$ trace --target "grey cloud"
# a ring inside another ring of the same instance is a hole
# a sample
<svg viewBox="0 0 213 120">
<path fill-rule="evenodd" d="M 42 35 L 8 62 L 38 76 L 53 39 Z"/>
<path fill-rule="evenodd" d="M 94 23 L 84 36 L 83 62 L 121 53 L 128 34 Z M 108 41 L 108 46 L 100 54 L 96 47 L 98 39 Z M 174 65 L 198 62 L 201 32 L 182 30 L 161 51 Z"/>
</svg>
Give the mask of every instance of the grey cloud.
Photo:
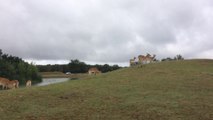
<svg viewBox="0 0 213 120">
<path fill-rule="evenodd" d="M 128 62 L 129 58 L 142 54 L 151 53 L 156 54 L 158 58 L 173 56 L 177 54 L 183 54 L 185 58 L 198 57 L 206 57 L 212 50 L 213 43 L 211 39 L 213 38 L 211 32 L 213 27 L 212 22 L 213 18 L 212 9 L 213 5 L 211 0 L 204 1 L 200 0 L 195 1 L 191 0 L 167 0 L 161 1 L 149 0 L 115 0 L 117 1 L 111 0 L 82 0 L 74 1 L 66 0 L 62 1 L 58 0 L 22 0 L 18 1 L 9 0 L 5 1 L 0 1 L 0 43 L 1 41 L 0 47 L 3 51 L 26 59 L 47 60 L 67 60 L 77 58 L 81 60 L 96 62 Z"/>
</svg>

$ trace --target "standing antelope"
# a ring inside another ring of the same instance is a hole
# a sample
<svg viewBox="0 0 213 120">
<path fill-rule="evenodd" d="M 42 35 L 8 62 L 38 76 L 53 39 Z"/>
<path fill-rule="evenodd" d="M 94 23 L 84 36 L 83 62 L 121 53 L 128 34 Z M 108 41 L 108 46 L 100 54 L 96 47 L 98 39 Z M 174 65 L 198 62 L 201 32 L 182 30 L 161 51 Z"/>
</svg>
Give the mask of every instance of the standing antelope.
<svg viewBox="0 0 213 120">
<path fill-rule="evenodd" d="M 17 80 L 11 80 L 11 81 L 8 79 L 0 77 L 0 85 L 2 85 L 2 89 L 12 89 L 20 87 L 19 86 L 19 81 Z"/>
<path fill-rule="evenodd" d="M 0 77 L 0 85 L 1 85 L 3 90 L 6 89 L 7 89 L 7 87 L 9 80 L 5 78 Z"/>
<path fill-rule="evenodd" d="M 138 58 L 138 62 L 141 64 L 146 64 L 146 56 L 142 55 L 139 55 Z"/>
<path fill-rule="evenodd" d="M 135 62 L 136 58 L 135 56 L 133 59 L 130 59 L 130 66 L 132 66 L 136 65 L 136 60 Z"/>
<path fill-rule="evenodd" d="M 6 82 L 8 83 L 7 84 L 6 88 L 9 89 L 15 89 L 17 85 L 16 81 L 12 81 L 14 80 L 10 81 L 10 80 Z"/>
<path fill-rule="evenodd" d="M 96 67 L 92 67 L 94 68 L 90 68 L 88 71 L 89 76 L 90 75 L 94 74 L 95 75 L 101 73 L 101 71 L 99 71 Z"/>
<path fill-rule="evenodd" d="M 26 85 L 26 87 L 31 87 L 31 83 L 32 84 L 31 80 L 27 80 Z"/>
<path fill-rule="evenodd" d="M 146 56 L 142 55 L 139 55 L 138 58 L 140 64 L 144 64 L 151 63 L 154 59 L 156 55 L 151 56 L 148 52 Z"/>
<path fill-rule="evenodd" d="M 152 57 L 150 54 L 147 54 L 146 59 L 147 62 L 150 63 L 154 61 L 155 56 L 156 57 L 155 53 Z"/>
</svg>

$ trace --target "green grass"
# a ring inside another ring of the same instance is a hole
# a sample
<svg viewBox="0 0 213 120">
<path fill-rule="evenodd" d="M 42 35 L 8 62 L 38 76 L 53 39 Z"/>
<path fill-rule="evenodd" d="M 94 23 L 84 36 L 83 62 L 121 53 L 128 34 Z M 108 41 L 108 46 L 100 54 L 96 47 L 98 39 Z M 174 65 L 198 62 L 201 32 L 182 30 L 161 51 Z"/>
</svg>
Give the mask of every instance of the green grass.
<svg viewBox="0 0 213 120">
<path fill-rule="evenodd" d="M 0 119 L 12 119 L 35 120 L 39 119 L 50 120 L 56 120 L 61 119 L 68 120 L 72 119 L 83 120 L 91 119 L 92 120 L 119 120 L 117 119 L 126 120 L 213 120 L 213 60 L 188 60 L 186 61 L 181 61 L 165 62 L 145 65 L 140 68 L 136 67 L 121 69 L 116 71 L 94 76 L 88 76 L 88 77 L 73 81 L 41 87 L 24 88 L 13 90 L 0 91 Z"/>
</svg>

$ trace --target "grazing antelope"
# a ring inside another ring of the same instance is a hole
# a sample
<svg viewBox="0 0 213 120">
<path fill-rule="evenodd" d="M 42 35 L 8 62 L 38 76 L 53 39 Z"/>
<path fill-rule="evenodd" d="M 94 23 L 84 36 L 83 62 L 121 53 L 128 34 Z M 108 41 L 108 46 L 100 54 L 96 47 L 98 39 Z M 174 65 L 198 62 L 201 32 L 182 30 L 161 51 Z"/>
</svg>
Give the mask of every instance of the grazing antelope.
<svg viewBox="0 0 213 120">
<path fill-rule="evenodd" d="M 94 74 L 95 75 L 101 73 L 101 71 L 99 71 L 96 67 L 92 67 L 94 68 L 90 68 L 88 71 L 89 76 L 90 75 Z"/>
<path fill-rule="evenodd" d="M 133 59 L 130 59 L 130 66 L 132 66 L 136 65 L 136 60 L 135 62 L 136 58 L 135 56 Z"/>
<path fill-rule="evenodd" d="M 32 84 L 31 80 L 27 80 L 26 85 L 26 87 L 31 87 L 31 83 Z"/>
<path fill-rule="evenodd" d="M 3 90 L 6 89 L 7 89 L 7 85 L 9 81 L 8 79 L 0 77 L 0 85 L 1 85 Z"/>
<path fill-rule="evenodd" d="M 6 88 L 9 89 L 15 89 L 17 85 L 17 82 L 15 80 L 9 81 L 11 80 L 7 81 L 7 85 Z"/>
<path fill-rule="evenodd" d="M 15 83 L 15 88 L 19 88 L 19 81 L 17 80 L 10 80 Z"/>
</svg>

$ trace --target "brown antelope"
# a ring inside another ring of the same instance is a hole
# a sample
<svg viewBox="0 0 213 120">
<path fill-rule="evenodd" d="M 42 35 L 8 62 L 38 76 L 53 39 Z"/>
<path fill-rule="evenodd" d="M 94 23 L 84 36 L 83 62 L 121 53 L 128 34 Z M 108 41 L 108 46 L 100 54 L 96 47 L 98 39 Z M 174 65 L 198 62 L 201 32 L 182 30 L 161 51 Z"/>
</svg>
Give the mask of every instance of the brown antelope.
<svg viewBox="0 0 213 120">
<path fill-rule="evenodd" d="M 11 82 L 15 83 L 15 88 L 19 88 L 19 81 L 17 80 L 11 80 Z"/>
<path fill-rule="evenodd" d="M 132 66 L 136 65 L 136 60 L 135 62 L 136 58 L 135 56 L 133 59 L 130 59 L 130 66 Z"/>
<path fill-rule="evenodd" d="M 140 64 L 144 64 L 151 63 L 154 59 L 156 55 L 151 56 L 148 52 L 146 56 L 142 55 L 140 55 L 138 56 L 139 62 Z"/>
<path fill-rule="evenodd" d="M 99 71 L 96 67 L 92 67 L 94 68 L 90 68 L 88 71 L 89 76 L 90 75 L 94 74 L 95 75 L 101 73 L 101 71 Z"/>
<path fill-rule="evenodd" d="M 9 89 L 15 89 L 17 85 L 16 81 L 15 80 L 9 81 L 11 80 L 7 81 L 7 85 L 6 88 Z"/>
<path fill-rule="evenodd" d="M 7 85 L 9 81 L 7 78 L 4 78 L 0 77 L 0 85 L 1 85 L 3 90 L 6 89 L 7 89 Z"/>
<path fill-rule="evenodd" d="M 150 54 L 147 54 L 146 59 L 147 62 L 150 63 L 154 61 L 155 56 L 156 57 L 155 53 L 152 57 Z"/>
<path fill-rule="evenodd" d="M 11 80 L 11 81 L 8 79 L 0 77 L 0 85 L 2 85 L 2 89 L 9 89 L 18 88 L 19 86 L 19 81 L 17 80 Z"/>
<path fill-rule="evenodd" d="M 26 87 L 31 87 L 31 83 L 32 84 L 31 80 L 27 80 L 26 85 Z"/>
<path fill-rule="evenodd" d="M 145 64 L 146 60 L 146 56 L 142 55 L 139 55 L 138 58 L 138 62 L 141 64 Z"/>
</svg>

